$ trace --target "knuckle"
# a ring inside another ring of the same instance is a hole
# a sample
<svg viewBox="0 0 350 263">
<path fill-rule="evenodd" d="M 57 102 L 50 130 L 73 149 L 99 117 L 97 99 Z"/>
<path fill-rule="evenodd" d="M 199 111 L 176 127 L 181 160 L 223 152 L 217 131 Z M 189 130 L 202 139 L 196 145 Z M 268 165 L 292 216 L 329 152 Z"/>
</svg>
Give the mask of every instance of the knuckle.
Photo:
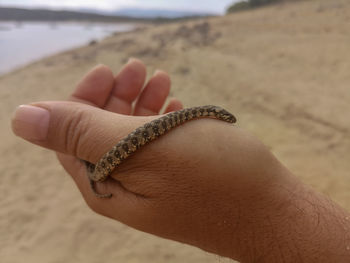
<svg viewBox="0 0 350 263">
<path fill-rule="evenodd" d="M 98 204 L 95 199 L 97 199 L 91 196 L 88 197 L 86 197 L 85 200 L 89 208 L 94 212 L 98 214 L 102 214 L 102 210 L 100 205 L 98 205 Z"/>
<path fill-rule="evenodd" d="M 103 215 L 104 210 L 102 205 L 101 204 L 101 200 L 100 200 L 95 196 L 94 195 L 89 188 L 86 188 L 81 190 L 82 195 L 88 207 L 95 213 Z"/>
<path fill-rule="evenodd" d="M 96 213 L 103 216 L 111 217 L 111 213 L 110 209 L 106 208 L 105 200 L 98 198 L 92 194 L 88 194 L 90 195 L 84 197 L 86 203 L 91 210 Z"/>
</svg>

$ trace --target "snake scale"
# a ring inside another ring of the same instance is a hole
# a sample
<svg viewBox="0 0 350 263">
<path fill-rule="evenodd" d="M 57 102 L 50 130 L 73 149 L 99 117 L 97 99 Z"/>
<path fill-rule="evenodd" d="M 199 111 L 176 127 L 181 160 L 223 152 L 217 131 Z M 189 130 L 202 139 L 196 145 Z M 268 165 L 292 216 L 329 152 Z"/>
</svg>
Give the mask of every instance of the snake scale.
<svg viewBox="0 0 350 263">
<path fill-rule="evenodd" d="M 237 118 L 223 108 L 216 106 L 208 105 L 206 106 L 201 106 L 184 109 L 166 114 L 159 118 L 147 123 L 131 132 L 131 133 L 118 142 L 112 149 L 102 156 L 102 158 L 98 161 L 96 165 L 86 161 L 84 161 L 92 190 L 98 198 L 108 198 L 112 197 L 112 194 L 100 194 L 96 192 L 95 185 L 96 182 L 102 182 L 106 180 L 114 170 L 120 164 L 133 153 L 146 144 L 156 139 L 172 129 L 190 120 L 205 117 L 213 118 L 231 123 L 235 123 Z"/>
</svg>

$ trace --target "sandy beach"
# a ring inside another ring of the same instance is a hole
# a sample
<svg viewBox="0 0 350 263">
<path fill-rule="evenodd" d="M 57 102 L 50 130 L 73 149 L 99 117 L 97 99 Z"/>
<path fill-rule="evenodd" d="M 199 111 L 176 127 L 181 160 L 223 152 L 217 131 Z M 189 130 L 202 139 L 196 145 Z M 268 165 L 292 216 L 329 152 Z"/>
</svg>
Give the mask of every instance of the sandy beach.
<svg viewBox="0 0 350 263">
<path fill-rule="evenodd" d="M 135 230 L 94 213 L 85 204 L 73 182 L 58 163 L 54 153 L 34 146 L 12 135 L 10 125 L 11 114 L 18 105 L 41 100 L 64 100 L 85 72 L 98 63 L 106 64 L 117 73 L 130 56 L 144 60 L 150 76 L 157 68 L 168 72 L 172 79 L 172 95 L 182 100 L 185 106 L 212 104 L 221 105 L 236 114 L 240 127 L 256 135 L 301 180 L 350 210 L 350 124 L 349 120 L 350 104 L 350 2 L 346 0 L 320 0 L 278 5 L 220 17 L 146 27 L 138 30 L 109 37 L 94 45 L 86 46 L 47 58 L 0 77 L 0 147 L 1 163 L 0 190 L 3 196 L 0 200 L 0 258 L 3 263 L 36 262 L 56 263 L 63 262 L 190 262 L 233 262 L 189 246 L 155 237 Z"/>
</svg>

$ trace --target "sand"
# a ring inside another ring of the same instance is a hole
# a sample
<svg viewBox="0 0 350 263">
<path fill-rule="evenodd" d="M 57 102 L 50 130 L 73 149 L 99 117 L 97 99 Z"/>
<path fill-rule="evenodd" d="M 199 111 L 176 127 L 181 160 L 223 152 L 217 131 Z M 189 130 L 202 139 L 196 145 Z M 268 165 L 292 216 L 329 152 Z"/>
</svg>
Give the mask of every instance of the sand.
<svg viewBox="0 0 350 263">
<path fill-rule="evenodd" d="M 151 236 L 95 214 L 87 207 L 71 179 L 58 164 L 52 152 L 34 146 L 14 136 L 10 129 L 10 116 L 17 105 L 42 100 L 56 100 L 65 99 L 85 72 L 98 63 L 105 63 L 117 72 L 130 56 L 145 60 L 150 75 L 156 69 L 164 69 L 171 75 L 173 86 L 172 95 L 182 99 L 185 105 L 217 104 L 225 107 L 236 114 L 239 119 L 238 125 L 259 137 L 289 169 L 304 182 L 327 195 L 350 211 L 350 124 L 349 120 L 350 104 L 350 3 L 346 0 L 320 0 L 279 5 L 222 17 L 149 27 L 133 32 L 112 36 L 94 45 L 83 47 L 47 58 L 0 77 L 1 124 L 0 135 L 1 172 L 0 181 L 0 254 L 1 262 L 50 262 L 226 262 L 230 261 L 189 246 Z"/>
</svg>

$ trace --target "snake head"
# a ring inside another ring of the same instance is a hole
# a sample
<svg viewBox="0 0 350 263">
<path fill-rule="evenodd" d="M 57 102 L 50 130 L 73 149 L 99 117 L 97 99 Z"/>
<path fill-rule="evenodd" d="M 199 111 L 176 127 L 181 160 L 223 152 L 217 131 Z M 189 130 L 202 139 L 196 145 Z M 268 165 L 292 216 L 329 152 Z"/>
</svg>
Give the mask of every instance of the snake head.
<svg viewBox="0 0 350 263">
<path fill-rule="evenodd" d="M 217 113 L 220 119 L 222 119 L 224 121 L 231 123 L 235 123 L 236 121 L 236 120 L 235 116 L 226 110 L 222 108 L 219 108 L 219 107 L 214 111 L 217 111 Z"/>
</svg>

